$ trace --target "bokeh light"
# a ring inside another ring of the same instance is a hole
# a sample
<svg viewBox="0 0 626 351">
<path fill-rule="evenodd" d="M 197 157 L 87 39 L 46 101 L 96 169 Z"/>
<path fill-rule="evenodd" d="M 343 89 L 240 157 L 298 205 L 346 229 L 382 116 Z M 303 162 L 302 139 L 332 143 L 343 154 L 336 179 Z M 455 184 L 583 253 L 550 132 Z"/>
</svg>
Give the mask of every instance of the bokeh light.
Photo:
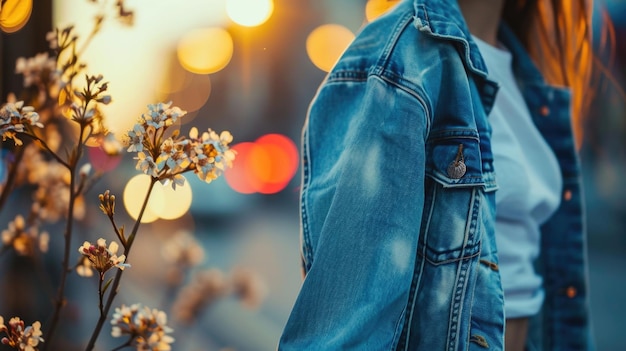
<svg viewBox="0 0 626 351">
<path fill-rule="evenodd" d="M 95 170 L 101 172 L 108 172 L 114 170 L 120 163 L 122 156 L 120 155 L 108 155 L 105 151 L 101 146 L 97 146 L 93 147 L 88 147 L 87 151 L 89 160 Z"/>
<path fill-rule="evenodd" d="M 240 193 L 247 194 L 257 193 L 266 194 L 274 194 L 284 189 L 296 173 L 298 166 L 298 153 L 295 143 L 285 136 L 278 134 L 268 134 L 261 137 L 254 142 L 245 142 L 237 144 L 232 147 L 237 153 L 233 168 L 226 171 L 224 175 L 227 182 L 232 189 Z"/>
<path fill-rule="evenodd" d="M 245 26 L 252 27 L 260 25 L 266 22 L 272 15 L 274 8 L 273 0 L 226 0 L 226 10 L 227 14 L 232 21 L 238 24 Z"/>
<path fill-rule="evenodd" d="M 193 112 L 201 109 L 208 100 L 211 93 L 211 80 L 209 75 L 205 75 L 191 74 L 191 79 L 186 89 L 171 94 L 163 101 L 174 101 L 177 106 L 188 112 Z M 192 119 L 188 114 L 182 119 L 182 123 L 189 123 Z"/>
<path fill-rule="evenodd" d="M 133 219 L 137 219 L 151 181 L 150 176 L 143 174 L 139 174 L 130 179 L 125 187 L 123 194 L 123 200 L 127 212 Z M 157 213 L 163 211 L 165 201 L 162 189 L 159 189 L 159 185 L 155 185 L 152 192 L 147 206 L 141 221 L 143 223 L 148 223 L 157 220 L 159 217 Z"/>
<path fill-rule="evenodd" d="M 192 30 L 184 35 L 179 41 L 177 49 L 177 56 L 182 66 L 188 71 L 199 74 L 208 74 L 218 72 L 228 65 L 233 55 L 234 45 L 232 37 L 226 30 L 218 27 L 211 27 Z"/>
<path fill-rule="evenodd" d="M 155 191 L 162 193 L 158 196 L 162 197 L 162 204 L 149 203 L 150 210 L 162 219 L 171 220 L 182 217 L 190 208 L 192 201 L 192 192 L 190 184 L 186 183 L 182 186 L 177 186 L 175 191 L 170 184 L 163 185 L 160 183 L 155 184 Z"/>
<path fill-rule="evenodd" d="M 115 6 L 116 1 L 56 1 L 51 1 L 52 7 L 53 26 L 61 29 L 71 24 L 80 35 L 81 61 L 87 63 L 89 74 L 102 74 L 110 82 L 108 91 L 113 98 L 114 102 L 101 108 L 106 116 L 107 127 L 116 134 L 120 134 L 132 128 L 138 117 L 145 112 L 147 104 L 159 101 L 169 102 L 163 94 L 157 94 L 165 74 L 174 61 L 179 66 L 176 49 L 181 37 L 187 32 L 198 28 L 215 27 L 223 27 L 231 22 L 225 12 L 225 0 L 193 0 L 177 1 L 165 0 L 143 1 L 126 1 L 127 9 L 135 12 L 134 22 L 131 28 L 116 21 Z M 94 17 L 100 14 L 106 15 L 104 25 L 92 41 L 88 39 L 94 25 Z M 116 53 L 110 56 L 102 53 Z M 80 77 L 75 81 L 85 81 Z M 33 1 L 35 7 L 39 2 Z M 179 105 L 176 100 L 173 105 Z M 184 82 L 180 85 L 184 89 Z"/>
<path fill-rule="evenodd" d="M 256 144 L 267 156 L 267 160 L 262 160 L 265 162 L 259 162 L 255 159 L 251 166 L 253 172 L 261 182 L 263 186 L 257 191 L 268 194 L 275 193 L 285 188 L 296 172 L 298 167 L 298 154 L 297 149 L 293 141 L 283 135 L 277 134 L 268 134 L 257 139 Z M 259 157 L 259 161 L 263 159 Z"/>
<path fill-rule="evenodd" d="M 192 80 L 193 74 L 183 68 L 177 57 L 168 60 L 168 64 L 165 70 L 166 74 L 161 77 L 161 82 L 155 86 L 155 93 L 159 96 L 165 97 L 170 94 L 178 92 L 187 89 Z"/>
<path fill-rule="evenodd" d="M 365 12 L 367 21 L 370 22 L 380 16 L 399 3 L 399 0 L 369 0 L 366 4 Z"/>
<path fill-rule="evenodd" d="M 233 145 L 231 147 L 237 154 L 237 155 L 233 163 L 233 167 L 225 171 L 224 176 L 226 181 L 231 188 L 236 191 L 243 194 L 254 194 L 259 187 L 259 185 L 254 176 L 249 170 L 247 166 L 251 159 L 252 150 L 257 146 L 252 142 L 243 142 Z"/>
<path fill-rule="evenodd" d="M 28 21 L 32 12 L 32 0 L 3 0 L 1 9 L 0 10 L 0 29 L 5 32 L 10 33 L 15 32 L 22 28 Z"/>
<path fill-rule="evenodd" d="M 329 72 L 341 55 L 352 41 L 355 36 L 349 29 L 343 26 L 335 24 L 325 24 L 314 29 L 307 38 L 306 43 L 306 50 L 309 57 L 314 65 L 325 72 Z"/>
</svg>

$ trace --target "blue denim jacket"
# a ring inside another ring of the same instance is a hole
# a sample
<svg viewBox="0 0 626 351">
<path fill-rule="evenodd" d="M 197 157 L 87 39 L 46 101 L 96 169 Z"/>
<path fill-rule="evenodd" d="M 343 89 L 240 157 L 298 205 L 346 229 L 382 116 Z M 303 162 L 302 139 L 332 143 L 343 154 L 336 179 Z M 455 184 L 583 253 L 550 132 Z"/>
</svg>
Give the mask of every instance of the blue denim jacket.
<svg viewBox="0 0 626 351">
<path fill-rule="evenodd" d="M 282 350 L 503 350 L 504 311 L 494 231 L 497 172 L 493 167 L 488 116 L 499 86 L 487 78 L 486 67 L 470 35 L 455 0 L 405 0 L 386 15 L 365 26 L 324 81 L 310 107 L 303 133 L 303 180 L 301 197 L 302 253 L 306 277 L 278 346 Z M 570 91 L 548 86 L 512 33 L 503 26 L 499 38 L 514 55 L 514 70 L 536 125 L 558 157 L 564 182 L 564 198 L 558 211 L 542 228 L 541 256 L 537 267 L 543 276 L 546 298 L 541 314 L 532 319 L 528 350 L 588 350 L 591 346 L 588 329 L 586 276 L 579 165 L 570 124 Z"/>
</svg>

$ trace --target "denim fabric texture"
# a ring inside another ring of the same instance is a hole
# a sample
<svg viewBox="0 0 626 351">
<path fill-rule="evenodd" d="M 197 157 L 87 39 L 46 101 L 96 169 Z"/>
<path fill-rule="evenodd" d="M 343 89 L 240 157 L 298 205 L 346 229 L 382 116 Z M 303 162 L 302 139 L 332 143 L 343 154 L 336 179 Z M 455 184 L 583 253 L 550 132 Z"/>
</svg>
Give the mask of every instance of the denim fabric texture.
<svg viewBox="0 0 626 351">
<path fill-rule="evenodd" d="M 499 86 L 487 78 L 486 67 L 468 30 L 455 0 L 405 0 L 384 16 L 364 27 L 319 88 L 309 110 L 302 138 L 303 170 L 301 194 L 301 232 L 303 264 L 306 276 L 278 346 L 278 350 L 503 350 L 504 300 L 500 279 L 494 229 L 497 176 L 491 151 L 489 113 Z M 584 228 L 579 163 L 570 126 L 570 91 L 548 86 L 520 44 L 505 26 L 500 29 L 500 39 L 514 55 L 514 68 L 521 90 L 538 128 L 558 157 L 564 181 L 564 200 L 554 216 L 542 228 L 541 256 L 537 265 L 544 278 L 545 302 L 540 314 L 533 318 L 527 347 L 531 350 L 591 350 L 588 324 Z"/>
</svg>

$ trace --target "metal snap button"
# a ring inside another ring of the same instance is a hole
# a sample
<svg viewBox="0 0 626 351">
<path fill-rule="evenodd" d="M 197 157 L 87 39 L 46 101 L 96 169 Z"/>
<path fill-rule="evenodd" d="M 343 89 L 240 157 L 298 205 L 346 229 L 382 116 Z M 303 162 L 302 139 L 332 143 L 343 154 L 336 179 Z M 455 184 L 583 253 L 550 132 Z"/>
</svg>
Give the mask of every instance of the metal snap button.
<svg viewBox="0 0 626 351">
<path fill-rule="evenodd" d="M 550 110 L 548 106 L 544 105 L 539 109 L 540 116 L 546 117 L 550 114 Z"/>
<path fill-rule="evenodd" d="M 453 179 L 459 179 L 463 177 L 466 172 L 466 166 L 464 162 L 463 149 L 463 144 L 459 144 L 457 154 L 454 161 L 449 164 L 447 170 L 448 176 Z"/>
</svg>

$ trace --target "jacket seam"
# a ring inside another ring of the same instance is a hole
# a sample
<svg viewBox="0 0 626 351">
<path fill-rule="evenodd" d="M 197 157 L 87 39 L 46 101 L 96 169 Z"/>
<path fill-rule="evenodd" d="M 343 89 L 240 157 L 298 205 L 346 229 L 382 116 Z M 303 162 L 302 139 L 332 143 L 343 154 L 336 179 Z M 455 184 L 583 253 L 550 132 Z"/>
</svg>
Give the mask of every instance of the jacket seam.
<svg viewBox="0 0 626 351">
<path fill-rule="evenodd" d="M 384 71 L 388 62 L 392 52 L 398 42 L 400 34 L 410 25 L 411 20 L 415 16 L 411 13 L 407 12 L 404 16 L 400 17 L 400 18 L 394 27 L 395 29 L 387 43 L 378 59 L 377 63 L 372 69 L 372 73 L 379 75 L 383 75 L 383 71 Z"/>
</svg>

